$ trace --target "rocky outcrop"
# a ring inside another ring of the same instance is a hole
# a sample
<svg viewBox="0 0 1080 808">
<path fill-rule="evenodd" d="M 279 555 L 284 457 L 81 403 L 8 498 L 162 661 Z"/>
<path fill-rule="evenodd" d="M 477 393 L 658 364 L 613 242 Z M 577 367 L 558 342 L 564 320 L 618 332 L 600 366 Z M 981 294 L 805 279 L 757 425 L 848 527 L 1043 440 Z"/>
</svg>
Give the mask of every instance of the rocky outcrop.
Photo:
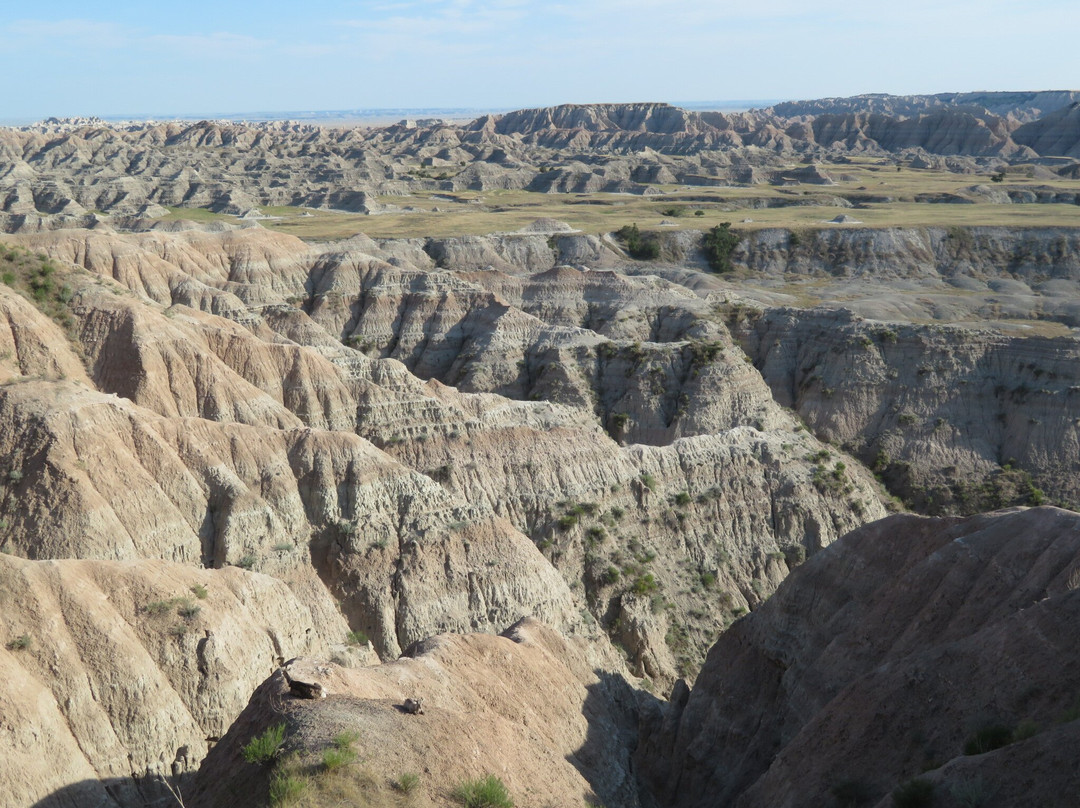
<svg viewBox="0 0 1080 808">
<path fill-rule="evenodd" d="M 336 619 L 336 637 L 326 635 L 333 627 L 313 622 L 309 607 L 279 579 L 234 568 L 208 570 L 166 561 L 31 561 L 0 553 L 0 608 L 4 616 L 0 666 L 5 684 L 0 697 L 4 729 L 0 736 L 0 775 L 7 804 L 127 806 L 166 796 L 159 777 L 174 777 L 183 784 L 244 707 L 252 690 L 287 656 L 328 652 L 331 644 L 344 641 L 345 622 Z"/>
<path fill-rule="evenodd" d="M 305 760 L 319 761 L 331 738 L 347 733 L 356 738 L 352 747 L 362 763 L 346 776 L 358 793 L 378 794 L 409 772 L 419 776 L 409 798 L 443 804 L 452 790 L 464 781 L 494 775 L 503 781 L 514 800 L 556 804 L 593 800 L 629 808 L 639 804 L 629 753 L 636 727 L 636 697 L 623 680 L 598 673 L 587 649 L 577 642 L 569 642 L 534 620 L 517 623 L 502 636 L 444 635 L 425 641 L 395 663 L 354 671 L 314 660 L 300 660 L 292 665 L 310 672 L 328 692 L 327 698 L 314 701 L 290 699 L 284 677 L 275 674 L 255 692 L 250 704 L 200 770 L 193 799 L 203 806 L 235 805 L 234 794 L 265 795 L 270 775 L 266 768 L 244 763 L 240 747 L 267 728 L 284 720 L 286 745 L 295 758 L 277 763 L 280 771 L 303 766 Z M 403 706 L 412 694 L 423 697 L 423 713 L 411 715 Z"/>
<path fill-rule="evenodd" d="M 668 706 L 655 709 L 635 758 L 661 805 L 811 806 L 836 801 L 887 807 L 890 793 L 913 777 L 926 778 L 936 803 L 961 804 L 967 788 L 978 787 L 981 805 L 1059 804 L 1080 785 L 1061 755 L 1078 741 L 1075 708 L 1077 649 L 1071 638 L 1080 607 L 1077 579 L 1080 566 L 1080 515 L 1043 507 L 958 520 L 897 516 L 860 529 L 836 543 L 791 575 L 768 603 L 721 635 L 692 691 L 677 687 Z"/>
<path fill-rule="evenodd" d="M 865 112 L 905 118 L 927 113 L 946 107 L 955 106 L 986 110 L 1000 117 L 1008 117 L 1021 121 L 1028 121 L 1058 110 L 1076 101 L 1080 95 L 1075 91 L 1036 91 L 1032 92 L 989 92 L 943 93 L 931 95 L 911 95 L 865 94 L 848 97 L 785 102 L 772 106 L 769 111 L 784 117 L 815 116 L 826 114 L 844 114 L 852 112 Z"/>
<path fill-rule="evenodd" d="M 1006 337 L 989 331 L 890 324 L 862 320 L 844 312 L 802 312 L 779 308 L 765 313 L 745 330 L 745 344 L 778 402 L 795 409 L 815 433 L 848 449 L 882 475 L 891 489 L 917 508 L 940 512 L 985 510 L 1014 502 L 1038 504 L 1044 496 L 1071 504 L 1080 501 L 1074 470 L 1080 462 L 1076 396 L 1080 393 L 1078 344 L 1071 338 Z"/>
<path fill-rule="evenodd" d="M 849 154 L 904 155 L 912 151 L 949 156 L 943 167 L 967 172 L 1005 160 L 1026 161 L 1046 155 L 1074 155 L 1075 127 L 1066 113 L 1075 93 L 972 94 L 903 100 L 866 96 L 778 106 L 774 110 L 738 113 L 694 112 L 659 103 L 569 105 L 486 116 L 461 126 L 429 121 L 422 125 L 335 129 L 280 123 L 246 124 L 212 121 L 105 125 L 91 120 L 54 123 L 0 131 L 0 225 L 7 232 L 35 232 L 62 227 L 98 227 L 133 219 L 162 216 L 172 207 L 201 208 L 245 218 L 262 217 L 261 206 L 299 206 L 368 214 L 395 209 L 377 197 L 414 191 L 525 189 L 555 193 L 654 193 L 650 184 L 678 181 L 699 184 L 754 183 L 768 175 L 783 176 L 784 158 L 842 158 Z M 1027 121 L 1017 141 L 1011 136 L 1021 120 Z"/>
<path fill-rule="evenodd" d="M 1054 156 L 1080 157 L 1080 100 L 1072 103 L 1025 125 L 1016 130 L 1014 137 L 1017 143 L 1027 146 L 1041 155 Z"/>
</svg>

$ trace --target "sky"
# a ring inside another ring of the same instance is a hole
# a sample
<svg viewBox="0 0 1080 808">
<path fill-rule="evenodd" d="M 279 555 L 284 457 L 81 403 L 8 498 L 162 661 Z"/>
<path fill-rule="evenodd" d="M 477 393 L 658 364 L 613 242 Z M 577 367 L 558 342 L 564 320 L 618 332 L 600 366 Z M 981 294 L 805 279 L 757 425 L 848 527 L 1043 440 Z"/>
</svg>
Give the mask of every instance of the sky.
<svg viewBox="0 0 1080 808">
<path fill-rule="evenodd" d="M 511 109 L 567 103 L 650 101 L 787 100 L 881 92 L 902 94 L 976 90 L 1080 89 L 1080 4 L 1076 0 L 982 1 L 917 0 L 810 3 L 787 0 L 428 0 L 263 0 L 187 0 L 178 4 L 144 0 L 39 0 L 33 4 L 5 0 L 0 8 L 0 70 L 8 77 L 0 107 L 0 120 L 36 120 L 49 116 L 230 114 L 279 111 L 436 108 Z"/>
</svg>

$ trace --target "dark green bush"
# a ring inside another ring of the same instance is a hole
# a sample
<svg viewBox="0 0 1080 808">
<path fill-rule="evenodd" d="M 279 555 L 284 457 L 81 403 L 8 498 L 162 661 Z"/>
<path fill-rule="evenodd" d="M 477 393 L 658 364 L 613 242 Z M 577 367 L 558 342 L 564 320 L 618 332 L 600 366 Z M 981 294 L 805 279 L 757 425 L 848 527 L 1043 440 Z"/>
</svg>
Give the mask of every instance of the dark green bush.
<svg viewBox="0 0 1080 808">
<path fill-rule="evenodd" d="M 250 763 L 262 764 L 267 763 L 275 758 L 283 742 L 286 725 L 282 723 L 269 728 L 265 732 L 255 737 L 241 749 L 245 760 Z"/>
<path fill-rule="evenodd" d="M 742 237 L 737 232 L 732 230 L 729 222 L 724 222 L 712 228 L 705 233 L 703 240 L 703 249 L 710 269 L 715 272 L 727 272 L 732 270 L 731 255 L 740 242 Z"/>
</svg>

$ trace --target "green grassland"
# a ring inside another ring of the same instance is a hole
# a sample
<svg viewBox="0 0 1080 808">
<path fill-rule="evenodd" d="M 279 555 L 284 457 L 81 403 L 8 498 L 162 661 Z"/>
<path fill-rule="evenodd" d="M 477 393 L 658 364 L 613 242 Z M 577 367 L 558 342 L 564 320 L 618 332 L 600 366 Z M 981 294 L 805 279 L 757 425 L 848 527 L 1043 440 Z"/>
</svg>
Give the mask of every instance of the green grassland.
<svg viewBox="0 0 1080 808">
<path fill-rule="evenodd" d="M 745 229 L 778 227 L 798 229 L 820 227 L 841 212 L 851 217 L 867 227 L 974 226 L 1080 226 L 1080 206 L 1067 204 L 997 204 L 980 201 L 970 204 L 916 202 L 917 194 L 951 194 L 979 200 L 968 188 L 980 184 L 995 188 L 1049 188 L 1080 193 L 1080 180 L 1030 178 L 1025 166 L 1011 168 L 1003 184 L 992 183 L 989 176 L 907 168 L 897 171 L 893 163 L 868 159 L 821 167 L 835 179 L 836 185 L 717 187 L 653 185 L 658 193 L 646 196 L 623 194 L 548 194 L 514 190 L 456 191 L 420 190 L 406 196 L 381 196 L 377 201 L 393 207 L 389 212 L 372 215 L 287 207 L 259 208 L 264 214 L 275 218 L 260 220 L 264 227 L 311 240 L 336 240 L 362 233 L 375 238 L 432 237 L 512 232 L 542 216 L 560 220 L 585 233 L 608 233 L 635 222 L 642 228 L 705 229 L 727 220 Z M 236 217 L 194 209 L 172 209 L 167 219 L 239 221 Z M 853 209 L 829 203 L 839 197 L 857 205 Z"/>
</svg>

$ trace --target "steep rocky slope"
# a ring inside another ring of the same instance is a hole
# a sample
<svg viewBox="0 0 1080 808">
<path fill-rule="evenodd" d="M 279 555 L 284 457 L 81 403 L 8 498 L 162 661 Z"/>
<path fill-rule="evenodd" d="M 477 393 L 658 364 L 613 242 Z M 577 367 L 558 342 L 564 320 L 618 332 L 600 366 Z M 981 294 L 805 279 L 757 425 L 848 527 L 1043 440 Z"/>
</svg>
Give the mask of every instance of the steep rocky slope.
<svg viewBox="0 0 1080 808">
<path fill-rule="evenodd" d="M 963 520 L 895 516 L 853 532 L 797 570 L 763 607 L 728 630 L 714 647 L 694 689 L 677 688 L 669 705 L 656 711 L 636 758 L 661 805 L 809 806 L 829 803 L 888 806 L 893 789 L 920 774 L 930 783 L 934 805 L 961 805 L 970 790 L 979 789 L 979 805 L 1071 805 L 1080 789 L 1075 768 L 1066 762 L 1076 744 L 1077 647 L 1072 636 L 1080 605 L 1080 518 L 1075 513 L 1044 508 L 997 513 Z"/>
<path fill-rule="evenodd" d="M 800 421 L 873 462 L 883 446 L 911 464 L 910 485 L 931 485 L 945 474 L 993 474 L 1006 459 L 987 450 L 1019 446 L 1018 464 L 1067 470 L 1073 460 L 1074 344 L 872 323 L 829 312 L 757 311 L 746 305 L 732 280 L 705 274 L 695 233 L 673 238 L 668 262 L 632 264 L 612 240 L 551 231 L 480 238 L 370 240 L 315 245 L 253 227 L 138 231 L 62 230 L 11 237 L 0 261 L 15 268 L 0 287 L 0 545 L 33 569 L 57 559 L 92 559 L 101 564 L 177 564 L 193 575 L 268 574 L 302 613 L 308 652 L 355 662 L 341 645 L 349 634 L 387 661 L 435 632 L 500 631 L 521 618 L 535 615 L 587 650 L 589 670 L 623 671 L 664 693 L 680 675 L 692 681 L 704 652 L 734 619 L 762 605 L 790 571 L 849 531 L 886 513 L 880 490 L 863 464 L 815 437 Z M 889 273 L 888 282 L 946 284 L 951 275 L 994 282 L 1072 283 L 1076 275 L 1070 232 L 914 231 L 833 232 L 794 246 L 788 233 L 768 231 L 739 248 L 740 279 L 869 277 Z M 164 730 L 129 772 L 64 769 L 64 783 L 102 776 L 116 793 L 130 793 L 161 745 L 192 746 L 178 724 Z M 892 382 L 905 385 L 912 417 L 956 419 L 947 443 L 937 421 L 894 439 L 892 432 L 911 425 L 882 415 Z M 223 703 L 211 723 L 227 726 L 243 704 L 237 697 Z M 1041 387 L 1020 397 L 995 388 L 1030 378 Z M 175 674 L 181 691 L 199 689 L 197 665 Z M 561 788 L 602 790 L 567 769 Z M 998 427 L 982 414 L 990 400 L 1007 416 Z M 102 660 L 103 678 L 117 677 L 116 658 Z M 146 658 L 167 671 L 150 637 Z M 623 786 L 604 799 L 631 800 Z M 503 724 L 494 737 L 521 737 Z M 1069 296 L 1047 285 L 1046 300 Z M 1002 255 L 1032 255 L 1002 266 Z"/>
<path fill-rule="evenodd" d="M 326 653 L 344 637 L 345 622 L 320 626 L 312 620 L 310 606 L 276 578 L 235 569 L 209 570 L 165 561 L 30 561 L 0 553 L 0 609 L 4 615 L 0 668 L 6 684 L 0 697 L 0 774 L 7 806 L 29 806 L 63 788 L 64 797 L 44 804 L 117 806 L 142 804 L 165 794 L 158 777 L 193 773 L 205 755 L 209 741 L 223 735 L 250 697 L 250 693 L 284 658 L 303 653 Z"/>
<path fill-rule="evenodd" d="M 918 508 L 937 512 L 987 510 L 1012 501 L 1039 503 L 1044 495 L 1069 503 L 1080 502 L 1075 471 L 1080 465 L 1080 386 L 1078 345 L 1074 338 L 1006 337 L 992 331 L 888 324 L 853 317 L 848 313 L 773 309 L 745 329 L 745 344 L 778 402 L 794 408 L 818 435 L 840 444 L 884 476 L 890 489 Z"/>
<path fill-rule="evenodd" d="M 411 804 L 453 804 L 449 794 L 463 781 L 494 775 L 504 781 L 515 804 L 576 805 L 597 801 L 616 806 L 638 806 L 637 787 L 629 757 L 636 730 L 636 695 L 622 680 L 595 673 L 588 652 L 532 620 L 516 624 L 501 636 L 443 635 L 427 640 L 399 660 L 374 668 L 351 670 L 309 659 L 296 660 L 286 669 L 293 678 L 320 683 L 329 695 L 313 701 L 292 698 L 280 672 L 260 687 L 227 736 L 214 748 L 200 772 L 192 800 L 203 806 L 234 805 L 239 794 L 258 799 L 268 791 L 268 782 L 288 771 L 299 781 L 307 771 L 317 776 L 302 779 L 313 805 L 330 798 L 329 776 L 317 775 L 324 752 L 336 737 L 351 736 L 358 762 L 333 775 L 338 795 L 351 794 L 354 801 L 378 804 L 378 794 L 393 795 L 392 785 L 409 773 L 418 779 L 407 797 Z M 284 751 L 272 769 L 245 763 L 240 750 L 253 738 L 283 721 L 286 726 Z M 405 698 L 423 698 L 423 714 L 409 715 L 402 709 Z"/>
</svg>

